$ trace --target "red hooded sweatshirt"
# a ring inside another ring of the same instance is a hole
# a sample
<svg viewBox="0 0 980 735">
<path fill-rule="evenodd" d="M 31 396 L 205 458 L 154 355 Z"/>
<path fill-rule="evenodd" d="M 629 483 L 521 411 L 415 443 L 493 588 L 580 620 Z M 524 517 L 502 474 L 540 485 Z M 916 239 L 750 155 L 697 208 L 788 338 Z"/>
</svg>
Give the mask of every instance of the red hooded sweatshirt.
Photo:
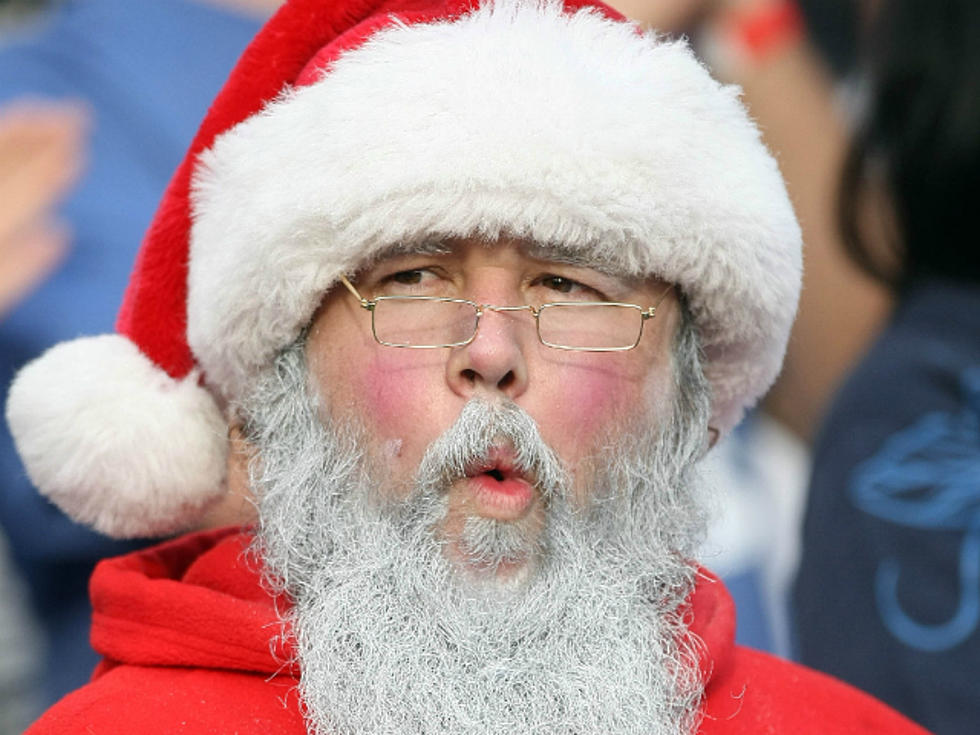
<svg viewBox="0 0 980 735">
<path fill-rule="evenodd" d="M 288 664 L 291 645 L 280 640 L 282 630 L 277 611 L 290 603 L 284 598 L 275 598 L 262 588 L 255 564 L 244 556 L 251 537 L 232 528 L 183 537 L 147 550 L 101 562 L 90 581 L 94 612 L 91 642 L 104 658 L 89 684 L 61 700 L 28 731 L 28 735 L 193 734 L 234 735 L 305 735 L 296 687 L 298 672 Z M 922 735 L 927 732 L 867 695 L 829 677 L 734 644 L 735 615 L 732 600 L 718 579 L 703 573 L 690 600 L 694 617 L 691 630 L 705 642 L 701 667 L 707 678 L 700 735 L 850 735 L 855 734 Z"/>
</svg>

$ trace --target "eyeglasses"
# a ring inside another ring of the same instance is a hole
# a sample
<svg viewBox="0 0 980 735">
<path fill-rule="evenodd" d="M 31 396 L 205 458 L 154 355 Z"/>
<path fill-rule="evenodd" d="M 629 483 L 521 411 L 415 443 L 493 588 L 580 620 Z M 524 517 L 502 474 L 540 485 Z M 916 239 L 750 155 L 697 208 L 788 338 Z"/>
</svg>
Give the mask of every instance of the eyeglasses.
<svg viewBox="0 0 980 735">
<path fill-rule="evenodd" d="M 672 287 L 668 287 L 655 305 L 645 308 L 635 304 L 614 302 L 551 302 L 538 306 L 498 306 L 454 298 L 422 296 L 382 296 L 371 299 L 363 298 L 346 277 L 341 276 L 340 280 L 359 302 L 361 307 L 371 312 L 373 336 L 378 343 L 391 347 L 420 349 L 449 348 L 469 344 L 475 337 L 481 316 L 487 311 L 500 312 L 528 311 L 535 317 L 538 338 L 545 345 L 556 349 L 595 352 L 610 352 L 631 350 L 639 344 L 645 322 L 653 317 Z"/>
</svg>

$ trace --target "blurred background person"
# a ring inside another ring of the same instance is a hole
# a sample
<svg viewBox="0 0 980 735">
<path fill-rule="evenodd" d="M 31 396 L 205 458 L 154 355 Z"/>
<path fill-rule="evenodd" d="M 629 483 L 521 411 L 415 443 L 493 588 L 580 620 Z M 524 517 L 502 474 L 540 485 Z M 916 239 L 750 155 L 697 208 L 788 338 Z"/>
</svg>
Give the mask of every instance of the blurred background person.
<svg viewBox="0 0 980 735">
<path fill-rule="evenodd" d="M 976 733 L 980 722 L 980 462 L 980 251 L 974 207 L 980 186 L 980 4 L 973 0 L 883 0 L 875 12 L 867 41 L 868 108 L 846 161 L 841 200 L 842 234 L 852 260 L 889 289 L 897 303 L 891 319 L 833 401 L 816 441 L 800 569 L 795 594 L 801 660 L 869 691 L 940 735 Z M 873 220 L 892 225 L 868 232 L 868 213 L 885 206 Z"/>
<path fill-rule="evenodd" d="M 4 403 L 11 378 L 21 365 L 61 339 L 110 330 L 136 251 L 155 206 L 209 104 L 242 49 L 277 2 L 258 0 L 68 0 L 44 3 L 41 12 L 26 15 L 21 1 L 16 14 L 5 5 L 0 43 L 0 111 L 0 155 L 8 156 L 0 165 L 0 383 Z M 44 641 L 40 697 L 29 717 L 87 679 L 97 660 L 87 638 L 90 614 L 86 582 L 97 559 L 126 551 L 142 542 L 112 542 L 70 521 L 33 490 L 17 458 L 5 422 L 0 423 L 0 518 L 13 568 L 27 586 L 30 608 Z"/>
<path fill-rule="evenodd" d="M 757 471 L 754 478 L 770 488 L 769 503 L 752 506 L 740 530 L 763 534 L 768 552 L 765 594 L 786 612 L 786 585 L 802 540 L 802 558 L 793 596 L 798 657 L 876 695 L 939 734 L 974 733 L 980 715 L 980 495 L 980 250 L 973 243 L 971 205 L 980 179 L 980 4 L 972 0 L 878 0 L 797 4 L 783 0 L 619 0 L 624 10 L 654 27 L 690 34 L 715 73 L 741 85 L 747 102 L 778 159 L 804 230 L 804 288 L 784 371 L 743 437 L 718 451 L 718 472 L 736 478 L 744 465 L 765 468 L 804 451 L 802 467 L 813 464 L 808 488 Z M 847 68 L 847 33 L 857 40 L 859 62 L 844 84 L 835 84 L 829 68 Z M 818 56 L 809 31 L 833 29 L 844 32 Z M 752 542 L 736 532 L 735 552 Z M 779 437 L 758 439 L 753 426 Z M 735 499 L 746 486 L 734 483 Z"/>
<path fill-rule="evenodd" d="M 782 374 L 758 410 L 709 456 L 707 467 L 718 487 L 724 488 L 725 519 L 714 527 L 705 550 L 706 560 L 723 575 L 739 605 L 738 638 L 742 643 L 788 656 L 793 652 L 788 600 L 800 553 L 801 526 L 811 459 L 811 442 L 831 397 L 880 326 L 891 305 L 888 292 L 847 258 L 838 226 L 837 197 L 860 85 L 855 80 L 855 56 L 861 9 L 856 0 L 615 0 L 615 6 L 647 27 L 677 36 L 686 35 L 718 78 L 740 84 L 745 101 L 779 163 L 804 233 L 804 287 Z"/>
<path fill-rule="evenodd" d="M 67 233 L 54 217 L 50 207 L 76 179 L 81 169 L 84 146 L 85 114 L 73 105 L 19 104 L 0 111 L 0 318 L 58 264 L 66 251 Z M 27 725 L 39 706 L 41 643 L 20 576 L 11 564 L 5 536 L 0 532 L 0 706 L 0 733 L 18 733 Z"/>
</svg>

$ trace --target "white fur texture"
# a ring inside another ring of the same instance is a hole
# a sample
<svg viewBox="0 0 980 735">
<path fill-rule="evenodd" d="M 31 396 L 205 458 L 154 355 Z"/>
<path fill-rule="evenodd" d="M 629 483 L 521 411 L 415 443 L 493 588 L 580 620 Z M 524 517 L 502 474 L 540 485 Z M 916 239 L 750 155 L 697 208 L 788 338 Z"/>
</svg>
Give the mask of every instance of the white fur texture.
<svg viewBox="0 0 980 735">
<path fill-rule="evenodd" d="M 688 298 L 701 331 L 713 390 L 713 424 L 726 433 L 777 375 L 798 299 L 801 267 L 801 235 L 777 167 L 739 101 L 737 88 L 716 84 L 683 43 L 667 43 L 589 11 L 566 16 L 554 3 L 501 0 L 452 23 L 390 27 L 344 56 L 316 84 L 287 91 L 266 109 L 222 135 L 202 157 L 194 181 L 189 307 L 189 342 L 212 386 L 228 398 L 239 395 L 245 380 L 297 335 L 340 274 L 352 272 L 386 246 L 424 236 L 511 235 L 588 251 L 597 261 L 631 274 L 653 274 L 679 285 Z"/>
<path fill-rule="evenodd" d="M 177 382 L 147 359 L 132 342 L 119 334 L 77 339 L 57 345 L 21 370 L 10 389 L 6 412 L 15 443 L 32 481 L 41 492 L 75 520 L 118 538 L 163 535 L 176 531 L 198 518 L 203 508 L 223 493 L 226 449 L 226 424 L 210 393 L 199 386 L 196 372 Z"/>
</svg>

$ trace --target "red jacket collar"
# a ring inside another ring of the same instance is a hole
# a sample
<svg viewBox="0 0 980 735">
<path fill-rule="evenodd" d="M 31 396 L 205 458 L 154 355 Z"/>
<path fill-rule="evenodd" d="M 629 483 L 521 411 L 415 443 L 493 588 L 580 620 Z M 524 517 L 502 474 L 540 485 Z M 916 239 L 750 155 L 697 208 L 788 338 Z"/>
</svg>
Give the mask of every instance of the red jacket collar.
<svg viewBox="0 0 980 735">
<path fill-rule="evenodd" d="M 268 674 L 290 671 L 292 641 L 284 636 L 278 613 L 291 603 L 284 597 L 273 597 L 262 585 L 258 562 L 247 551 L 253 537 L 233 527 L 185 536 L 136 553 L 104 561 L 95 569 L 90 586 L 93 608 L 92 646 L 106 658 L 105 669 L 120 663 L 154 666 L 185 666 L 237 670 Z M 701 568 L 687 607 L 691 635 L 698 639 L 699 664 L 706 682 L 725 673 L 731 664 L 734 645 L 735 617 L 733 601 L 719 578 Z"/>
</svg>

